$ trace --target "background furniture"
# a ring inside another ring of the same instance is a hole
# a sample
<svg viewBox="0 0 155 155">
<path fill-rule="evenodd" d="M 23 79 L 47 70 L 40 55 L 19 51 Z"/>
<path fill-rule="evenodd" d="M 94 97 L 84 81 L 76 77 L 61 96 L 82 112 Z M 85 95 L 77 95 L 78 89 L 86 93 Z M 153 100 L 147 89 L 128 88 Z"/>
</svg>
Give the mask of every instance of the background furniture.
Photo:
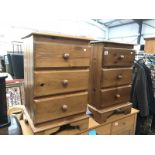
<svg viewBox="0 0 155 155">
<path fill-rule="evenodd" d="M 20 105 L 23 105 L 24 103 L 24 80 L 20 79 L 17 79 L 13 80 L 7 80 L 6 83 L 6 93 L 8 108 Z"/>
<path fill-rule="evenodd" d="M 93 54 L 91 64 L 91 77 L 90 82 L 91 88 L 90 86 L 89 101 L 89 110 L 93 113 L 94 117 L 97 122 L 101 123 L 107 120 L 107 118 L 114 114 L 119 113 L 126 113 L 124 114 L 130 113 L 132 104 L 130 102 L 129 104 L 130 96 L 130 92 L 131 88 L 130 84 L 132 76 L 132 68 L 131 68 L 133 64 L 135 56 L 135 52 L 133 49 L 134 45 L 130 44 L 125 44 L 106 41 L 102 42 L 103 41 L 94 41 L 93 43 L 92 41 Z"/>
<path fill-rule="evenodd" d="M 145 44 L 144 49 L 144 53 L 155 54 L 155 38 L 153 37 L 151 38 L 145 38 Z"/>
<path fill-rule="evenodd" d="M 90 131 L 95 130 L 96 134 L 99 135 L 133 135 L 135 134 L 135 130 L 137 114 L 139 111 L 135 109 L 132 108 L 131 113 L 127 114 L 128 115 L 120 114 L 114 115 L 109 118 L 108 118 L 106 122 L 101 124 L 97 123 L 91 116 L 89 119 L 89 124 L 88 129 L 85 130 L 81 132 L 76 129 L 70 130 L 66 130 L 68 129 L 58 132 L 56 132 L 55 131 L 56 136 L 58 134 L 64 135 L 68 134 L 70 135 L 74 134 L 83 135 L 89 135 L 90 133 Z M 20 122 L 23 132 L 24 135 L 31 135 L 35 134 L 32 130 L 30 126 L 23 120 L 20 121 Z M 40 134 L 49 135 L 54 131 L 54 129 L 54 127 L 53 130 L 46 132 Z M 57 128 L 55 128 L 56 131 L 57 131 Z"/>
<path fill-rule="evenodd" d="M 2 76 L 4 77 L 0 77 L 0 135 L 21 135 L 22 133 L 21 127 L 18 120 L 15 116 L 8 116 L 8 111 L 6 99 L 6 89 L 5 78 L 7 77 Z"/>
<path fill-rule="evenodd" d="M 24 62 L 23 53 L 21 52 L 14 52 L 8 51 L 6 57 L 5 55 L 5 59 L 6 71 L 11 74 L 14 79 L 24 79 Z"/>
</svg>

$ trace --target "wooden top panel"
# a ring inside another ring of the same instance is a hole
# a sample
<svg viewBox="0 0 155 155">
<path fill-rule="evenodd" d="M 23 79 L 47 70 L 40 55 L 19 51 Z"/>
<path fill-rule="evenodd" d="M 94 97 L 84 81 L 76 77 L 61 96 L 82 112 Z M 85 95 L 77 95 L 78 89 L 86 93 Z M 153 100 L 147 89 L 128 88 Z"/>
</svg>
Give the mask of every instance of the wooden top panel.
<svg viewBox="0 0 155 155">
<path fill-rule="evenodd" d="M 133 46 L 137 44 L 132 44 L 128 43 L 118 42 L 107 40 L 102 40 L 100 41 L 94 40 L 90 42 L 93 44 L 94 42 L 94 44 L 97 43 L 108 43 L 117 44 L 128 45 L 132 45 Z"/>
<path fill-rule="evenodd" d="M 144 40 L 155 40 L 155 37 L 151 37 L 149 38 L 144 38 Z"/>
<path fill-rule="evenodd" d="M 123 43 L 119 42 L 115 42 L 107 40 L 102 40 L 104 41 L 92 41 L 89 43 L 94 44 L 96 45 L 101 44 L 105 47 L 111 47 L 118 48 L 122 48 L 133 49 L 135 44 Z"/>
<path fill-rule="evenodd" d="M 55 33 L 41 33 L 33 32 L 28 35 L 22 38 L 23 39 L 27 38 L 31 36 L 44 36 L 51 37 L 49 36 L 54 37 L 65 38 L 79 40 L 84 40 L 88 41 L 95 40 L 94 38 L 86 36 L 76 36 L 63 34 Z"/>
</svg>

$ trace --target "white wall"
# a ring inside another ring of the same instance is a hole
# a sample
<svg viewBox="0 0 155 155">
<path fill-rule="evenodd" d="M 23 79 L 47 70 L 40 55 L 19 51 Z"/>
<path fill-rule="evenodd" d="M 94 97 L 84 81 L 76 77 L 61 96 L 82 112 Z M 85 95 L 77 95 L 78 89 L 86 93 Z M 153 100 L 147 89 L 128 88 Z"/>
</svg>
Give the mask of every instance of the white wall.
<svg viewBox="0 0 155 155">
<path fill-rule="evenodd" d="M 155 20 L 146 20 L 148 21 L 144 21 L 142 31 L 142 35 L 143 35 L 141 39 L 141 43 L 144 44 L 145 43 L 144 38 L 153 37 L 155 37 Z M 152 25 L 153 27 L 148 26 L 149 25 Z M 145 24 L 149 24 L 147 25 Z"/>
<path fill-rule="evenodd" d="M 8 51 L 12 50 L 12 46 L 11 42 L 14 41 L 22 41 L 21 38 L 27 35 L 32 32 L 42 32 L 61 33 L 70 35 L 81 36 L 85 36 L 92 37 L 97 40 L 102 40 L 107 38 L 108 30 L 106 27 L 102 26 L 91 20 L 55 20 L 49 19 L 48 23 L 47 21 L 42 22 L 40 21 L 29 22 L 27 21 L 24 22 L 4 23 L 0 27 L 0 55 L 3 55 Z"/>
<path fill-rule="evenodd" d="M 134 23 L 136 24 L 130 24 L 122 26 L 111 28 L 109 30 L 109 37 L 108 35 L 109 40 L 124 42 L 129 43 L 137 44 L 138 31 L 139 27 L 138 24 Z M 144 22 L 142 26 L 142 31 L 141 44 L 144 44 L 145 43 L 144 38 L 151 37 L 155 37 L 155 20 L 148 20 L 144 21 Z M 147 25 L 144 24 L 144 23 L 152 25 L 154 27 L 151 27 Z"/>
<path fill-rule="evenodd" d="M 130 24 L 122 26 L 115 27 L 113 28 L 109 28 L 109 40 L 115 41 L 128 43 L 132 43 L 136 44 L 137 43 L 138 29 L 138 24 L 133 23 L 135 24 Z"/>
</svg>

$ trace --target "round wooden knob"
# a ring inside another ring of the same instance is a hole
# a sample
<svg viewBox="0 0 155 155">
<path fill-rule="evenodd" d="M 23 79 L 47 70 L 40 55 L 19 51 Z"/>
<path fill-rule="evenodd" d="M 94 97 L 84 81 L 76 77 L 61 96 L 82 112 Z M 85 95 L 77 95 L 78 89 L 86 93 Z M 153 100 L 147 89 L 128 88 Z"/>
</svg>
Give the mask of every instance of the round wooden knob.
<svg viewBox="0 0 155 155">
<path fill-rule="evenodd" d="M 122 79 L 123 77 L 121 74 L 117 76 L 118 79 Z"/>
<path fill-rule="evenodd" d="M 69 55 L 70 57 L 69 53 L 64 53 L 63 56 L 63 58 L 67 60 L 68 58 L 69 60 Z"/>
<path fill-rule="evenodd" d="M 123 122 L 122 125 L 126 125 L 126 122 Z"/>
<path fill-rule="evenodd" d="M 45 83 L 41 83 L 40 85 L 41 87 L 45 86 Z"/>
<path fill-rule="evenodd" d="M 62 83 L 64 87 L 67 87 L 69 83 L 69 81 L 67 80 L 63 80 L 63 82 Z"/>
<path fill-rule="evenodd" d="M 63 105 L 62 108 L 63 111 L 67 111 L 68 107 L 67 105 Z"/>
<path fill-rule="evenodd" d="M 121 97 L 120 94 L 116 94 L 118 95 L 114 96 L 118 99 Z"/>
<path fill-rule="evenodd" d="M 118 58 L 123 59 L 126 57 L 124 55 L 119 55 L 121 56 Z"/>
</svg>

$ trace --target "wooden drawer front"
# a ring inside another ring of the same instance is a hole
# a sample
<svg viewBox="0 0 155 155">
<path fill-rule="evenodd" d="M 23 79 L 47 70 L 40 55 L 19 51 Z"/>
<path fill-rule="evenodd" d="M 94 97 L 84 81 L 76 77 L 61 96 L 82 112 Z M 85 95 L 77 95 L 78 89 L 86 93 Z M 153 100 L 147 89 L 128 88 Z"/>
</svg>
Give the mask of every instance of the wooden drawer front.
<svg viewBox="0 0 155 155">
<path fill-rule="evenodd" d="M 112 133 L 114 134 L 112 135 L 132 135 L 132 132 L 134 132 L 130 129 L 125 130 Z"/>
<path fill-rule="evenodd" d="M 46 43 L 42 42 L 36 42 L 35 45 L 35 68 L 39 68 L 60 67 L 86 67 L 90 65 L 90 58 L 91 50 L 91 46 L 87 45 L 82 45 L 59 43 L 54 43 L 50 42 Z"/>
<path fill-rule="evenodd" d="M 84 132 L 83 132 L 79 135 L 88 135 L 88 131 Z"/>
<path fill-rule="evenodd" d="M 110 135 L 111 128 L 111 124 L 106 124 L 108 125 L 104 125 L 96 128 L 96 131 L 97 135 Z"/>
<path fill-rule="evenodd" d="M 109 67 L 113 66 L 114 67 L 129 66 L 127 67 L 132 66 L 133 62 L 134 62 L 135 54 L 134 50 L 123 49 L 119 48 L 121 49 L 117 48 L 104 48 L 103 55 L 103 67 Z"/>
<path fill-rule="evenodd" d="M 107 124 L 107 125 L 100 126 L 96 128 L 90 130 L 96 130 L 96 135 L 110 135 L 111 128 L 111 124 Z M 82 133 L 80 134 L 82 135 L 89 135 L 89 131 L 87 131 Z"/>
<path fill-rule="evenodd" d="M 35 76 L 34 84 L 35 82 L 34 92 L 34 96 L 40 96 L 56 94 L 70 92 L 85 90 L 89 89 L 88 88 L 88 82 L 89 70 L 76 70 L 72 71 L 36 71 L 35 74 L 34 78 Z"/>
<path fill-rule="evenodd" d="M 129 133 L 130 135 L 130 131 L 132 131 L 134 127 L 134 117 L 132 114 L 132 116 L 119 120 L 112 123 L 112 134 L 124 134 L 127 133 L 125 134 Z"/>
<path fill-rule="evenodd" d="M 34 100 L 35 108 L 35 118 L 34 122 L 37 123 L 41 123 L 47 121 L 56 119 L 61 118 L 72 115 L 84 112 L 86 111 L 87 102 L 88 94 L 89 93 L 85 92 L 83 93 L 79 93 L 70 95 L 66 95 L 54 97 L 50 97 L 42 99 L 38 99 Z"/>
<path fill-rule="evenodd" d="M 105 89 L 101 90 L 101 106 L 102 108 L 106 107 L 120 103 L 128 102 L 130 97 L 130 94 L 131 86 L 124 86 L 126 87 L 121 87 L 109 89 Z"/>
<path fill-rule="evenodd" d="M 117 69 L 103 69 L 102 72 L 102 76 L 101 87 L 104 88 L 108 87 L 119 86 L 123 85 L 128 84 L 131 82 L 132 74 L 132 69 L 130 68 L 121 68 Z"/>
</svg>

